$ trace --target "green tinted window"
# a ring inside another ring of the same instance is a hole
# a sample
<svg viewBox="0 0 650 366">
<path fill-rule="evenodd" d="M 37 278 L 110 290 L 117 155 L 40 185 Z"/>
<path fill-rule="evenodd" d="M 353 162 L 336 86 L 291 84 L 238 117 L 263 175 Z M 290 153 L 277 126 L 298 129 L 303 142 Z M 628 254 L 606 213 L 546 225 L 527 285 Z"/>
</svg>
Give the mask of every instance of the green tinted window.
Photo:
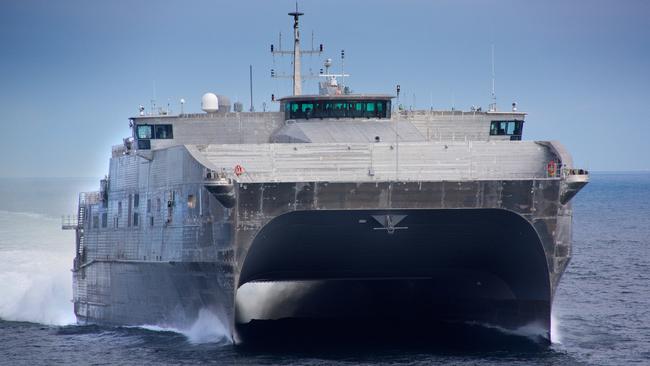
<svg viewBox="0 0 650 366">
<path fill-rule="evenodd" d="M 148 139 L 152 138 L 152 126 L 150 125 L 138 125 L 137 128 L 137 135 L 138 139 Z"/>
<path fill-rule="evenodd" d="M 286 119 L 341 118 L 389 118 L 390 105 L 388 101 L 346 100 L 324 100 L 316 102 L 311 101 L 298 101 L 285 104 Z"/>
</svg>

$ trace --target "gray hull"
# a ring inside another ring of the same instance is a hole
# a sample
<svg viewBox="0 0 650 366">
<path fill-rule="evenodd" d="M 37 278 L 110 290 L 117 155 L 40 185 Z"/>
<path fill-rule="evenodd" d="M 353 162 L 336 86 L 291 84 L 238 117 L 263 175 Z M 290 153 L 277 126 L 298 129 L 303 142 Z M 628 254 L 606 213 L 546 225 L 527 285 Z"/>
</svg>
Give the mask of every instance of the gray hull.
<svg viewBox="0 0 650 366">
<path fill-rule="evenodd" d="M 552 299 L 561 275 L 568 262 L 571 227 L 570 205 L 560 205 L 561 182 L 558 178 L 511 181 L 367 183 L 294 183 L 239 184 L 234 186 L 236 200 L 232 208 L 227 208 L 205 187 L 188 184 L 180 190 L 201 189 L 202 217 L 176 229 L 171 226 L 141 225 L 138 230 L 140 248 L 146 243 L 183 241 L 182 261 L 164 260 L 170 253 L 162 250 L 160 256 L 118 259 L 134 237 L 133 228 L 106 232 L 86 230 L 86 259 L 75 272 L 75 312 L 81 321 L 117 324 L 149 324 L 184 328 L 192 324 L 202 308 L 218 315 L 232 332 L 250 336 L 252 323 L 237 323 L 235 300 L 238 288 L 253 282 L 315 281 L 315 285 L 302 299 L 292 316 L 298 319 L 327 319 L 348 322 L 392 319 L 407 324 L 428 324 L 432 322 L 475 322 L 513 329 L 530 324 L 538 325 L 548 340 Z M 115 238 L 127 242 L 112 246 Z"/>
</svg>

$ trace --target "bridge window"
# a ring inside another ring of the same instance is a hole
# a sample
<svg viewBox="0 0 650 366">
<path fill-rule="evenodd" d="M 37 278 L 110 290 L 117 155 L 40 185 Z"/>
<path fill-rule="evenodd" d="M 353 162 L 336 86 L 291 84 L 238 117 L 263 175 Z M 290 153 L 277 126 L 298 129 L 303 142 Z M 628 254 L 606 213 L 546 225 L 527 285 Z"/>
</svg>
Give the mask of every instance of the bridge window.
<svg viewBox="0 0 650 366">
<path fill-rule="evenodd" d="M 164 125 L 155 125 L 155 138 L 158 139 L 171 139 L 173 138 L 173 134 L 172 125 L 170 124 L 166 124 Z"/>
<path fill-rule="evenodd" d="M 523 127 L 523 121 L 515 120 L 509 121 L 492 121 L 490 128 L 490 135 L 495 136 L 511 136 L 511 140 L 521 140 L 522 131 Z"/>
<path fill-rule="evenodd" d="M 144 124 L 140 124 L 142 125 L 137 125 L 136 132 L 137 137 L 139 140 L 158 139 L 173 139 L 173 126 L 170 124 L 150 125 Z"/>
<path fill-rule="evenodd" d="M 335 118 L 389 118 L 390 101 L 382 100 L 375 101 L 351 100 L 319 100 L 317 101 L 296 101 L 286 102 L 285 107 L 285 119 Z"/>
<path fill-rule="evenodd" d="M 141 150 L 147 150 L 151 149 L 151 143 L 149 139 L 145 139 L 141 140 L 138 140 L 138 149 Z"/>
<path fill-rule="evenodd" d="M 153 135 L 152 132 L 152 126 L 150 125 L 138 125 L 137 128 L 137 135 L 138 139 L 151 139 Z"/>
</svg>

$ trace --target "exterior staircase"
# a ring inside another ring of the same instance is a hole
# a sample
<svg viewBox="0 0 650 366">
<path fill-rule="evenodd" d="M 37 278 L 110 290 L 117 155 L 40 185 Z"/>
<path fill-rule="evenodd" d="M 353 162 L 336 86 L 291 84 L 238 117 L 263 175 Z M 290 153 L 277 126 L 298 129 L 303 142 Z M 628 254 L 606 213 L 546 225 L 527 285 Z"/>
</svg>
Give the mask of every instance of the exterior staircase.
<svg viewBox="0 0 650 366">
<path fill-rule="evenodd" d="M 62 217 L 62 230 L 76 230 L 76 255 L 74 261 L 74 270 L 77 270 L 85 261 L 84 238 L 85 221 L 86 221 L 87 200 L 86 193 L 80 193 L 78 207 L 77 216 L 72 216 Z"/>
</svg>

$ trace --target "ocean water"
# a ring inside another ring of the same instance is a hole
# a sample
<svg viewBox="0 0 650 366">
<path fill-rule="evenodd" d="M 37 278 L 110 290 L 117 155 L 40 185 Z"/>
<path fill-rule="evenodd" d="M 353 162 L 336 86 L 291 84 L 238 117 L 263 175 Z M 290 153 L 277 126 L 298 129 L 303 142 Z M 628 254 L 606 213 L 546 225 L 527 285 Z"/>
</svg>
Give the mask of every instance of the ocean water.
<svg viewBox="0 0 650 366">
<path fill-rule="evenodd" d="M 189 364 L 202 363 L 247 365 L 268 364 L 298 365 L 365 364 L 403 365 L 423 364 L 495 365 L 507 363 L 518 365 L 605 365 L 650 364 L 650 173 L 593 173 L 591 182 L 574 200 L 574 233 L 573 258 L 563 278 L 554 303 L 552 327 L 552 345 L 537 345 L 522 334 L 512 334 L 478 326 L 471 332 L 434 345 L 348 343 L 335 334 L 325 343 L 278 348 L 274 347 L 248 348 L 233 346 L 219 322 L 209 313 L 203 314 L 192 326 L 182 330 L 166 329 L 153 326 L 131 327 L 76 326 L 71 301 L 71 266 L 74 253 L 74 232 L 60 230 L 60 215 L 75 213 L 77 191 L 97 189 L 98 179 L 0 179 L 0 364 L 17 365 L 50 364 L 139 364 Z"/>
</svg>

